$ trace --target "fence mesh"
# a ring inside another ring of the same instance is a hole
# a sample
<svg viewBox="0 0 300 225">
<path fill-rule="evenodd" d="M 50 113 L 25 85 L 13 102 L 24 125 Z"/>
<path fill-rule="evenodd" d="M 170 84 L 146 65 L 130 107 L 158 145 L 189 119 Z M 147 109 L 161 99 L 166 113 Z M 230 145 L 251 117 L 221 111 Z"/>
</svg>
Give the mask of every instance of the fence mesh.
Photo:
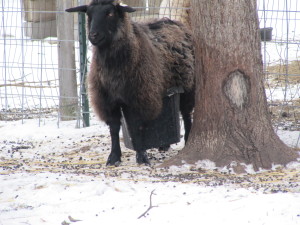
<svg viewBox="0 0 300 225">
<path fill-rule="evenodd" d="M 74 40 L 59 40 L 57 36 L 56 19 L 58 14 L 65 12 L 56 10 L 56 0 L 0 0 L 1 15 L 0 24 L 0 120 L 12 120 L 39 117 L 41 120 L 46 117 L 55 117 L 59 122 L 59 86 L 58 65 L 58 49 L 60 41 L 74 41 Z M 257 0 L 257 7 L 262 37 L 262 56 L 264 65 L 266 93 L 275 128 L 296 131 L 300 131 L 300 90 L 300 8 L 300 0 Z M 125 3 L 136 8 L 136 12 L 131 15 L 135 21 L 142 21 L 149 18 L 168 17 L 186 22 L 190 8 L 189 1 L 169 0 L 124 0 Z M 79 48 L 76 24 L 74 30 L 75 35 L 75 50 L 76 54 L 75 61 L 76 68 L 63 68 L 76 71 L 79 78 Z M 74 5 L 87 3 L 88 1 L 82 0 L 73 2 Z M 73 119 L 81 120 L 79 104 L 77 116 Z M 81 90 L 78 85 L 78 94 Z M 90 55 L 90 47 L 87 54 Z M 78 84 L 81 82 L 78 77 Z"/>
<path fill-rule="evenodd" d="M 0 47 L 0 104 L 1 110 L 0 119 L 4 120 L 19 119 L 38 117 L 42 117 L 57 110 L 58 100 L 59 92 L 58 94 L 57 59 L 57 39 L 49 37 L 41 39 L 42 36 L 46 36 L 48 31 L 38 28 L 36 36 L 28 37 L 28 31 L 25 26 L 27 25 L 24 21 L 25 15 L 25 11 L 20 1 L 2 0 L 1 3 Z M 57 31 L 54 23 L 50 23 L 49 28 Z M 32 22 L 32 24 L 39 26 L 37 22 Z M 46 15 L 50 13 L 46 12 L 42 13 Z"/>
<path fill-rule="evenodd" d="M 265 75 L 265 84 L 267 96 L 275 127 L 291 130 L 299 130 L 300 126 L 299 121 L 300 117 L 300 113 L 299 109 L 300 105 L 300 94 L 299 90 L 300 86 L 300 33 L 299 29 L 300 23 L 300 1 L 284 0 L 286 1 L 274 0 L 260 0 L 258 3 L 258 10 L 260 21 L 260 27 L 265 28 L 268 32 L 272 32 L 272 40 L 268 41 L 262 42 L 262 51 Z"/>
</svg>

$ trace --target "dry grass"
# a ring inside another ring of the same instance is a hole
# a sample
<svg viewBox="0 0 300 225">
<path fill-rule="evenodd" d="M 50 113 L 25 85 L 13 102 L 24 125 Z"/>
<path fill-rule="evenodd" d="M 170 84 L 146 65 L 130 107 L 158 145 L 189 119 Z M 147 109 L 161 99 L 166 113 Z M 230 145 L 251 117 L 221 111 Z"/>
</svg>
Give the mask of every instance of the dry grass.
<svg viewBox="0 0 300 225">
<path fill-rule="evenodd" d="M 275 89 L 285 87 L 288 83 L 289 87 L 296 86 L 300 86 L 300 60 L 296 60 L 291 62 L 288 64 L 280 64 L 269 66 L 268 65 L 266 69 L 265 80 L 265 87 L 268 89 Z M 300 99 L 295 96 L 294 100 L 293 98 L 285 102 L 280 101 L 276 102 L 277 101 L 272 101 L 272 105 L 268 107 L 272 117 L 272 121 L 275 126 L 283 127 L 284 129 L 295 130 L 300 130 Z"/>
<path fill-rule="evenodd" d="M 288 64 L 281 64 L 269 66 L 266 69 L 266 77 L 269 82 L 275 82 L 276 86 L 280 86 L 284 85 L 287 80 L 290 84 L 296 84 L 300 83 L 300 60 L 295 60 L 297 61 L 293 61 Z"/>
</svg>

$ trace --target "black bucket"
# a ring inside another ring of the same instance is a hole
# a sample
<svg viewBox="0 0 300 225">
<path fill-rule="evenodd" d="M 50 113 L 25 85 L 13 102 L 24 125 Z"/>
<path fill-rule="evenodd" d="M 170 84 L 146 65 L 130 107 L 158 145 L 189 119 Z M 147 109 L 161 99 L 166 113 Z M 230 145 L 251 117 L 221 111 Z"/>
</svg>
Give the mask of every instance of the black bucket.
<svg viewBox="0 0 300 225">
<path fill-rule="evenodd" d="M 272 27 L 268 27 L 266 28 L 262 28 L 260 29 L 261 41 L 271 41 L 272 39 L 272 32 L 273 28 Z"/>
<path fill-rule="evenodd" d="M 163 106 L 162 111 L 156 119 L 149 121 L 145 121 L 135 112 L 125 107 L 122 108 L 122 129 L 123 133 L 124 143 L 127 148 L 132 149 L 137 151 L 141 151 L 153 148 L 157 148 L 167 146 L 176 143 L 180 142 L 180 122 L 179 115 L 180 93 L 184 92 L 182 87 L 175 87 L 168 90 L 166 95 L 163 99 Z"/>
</svg>

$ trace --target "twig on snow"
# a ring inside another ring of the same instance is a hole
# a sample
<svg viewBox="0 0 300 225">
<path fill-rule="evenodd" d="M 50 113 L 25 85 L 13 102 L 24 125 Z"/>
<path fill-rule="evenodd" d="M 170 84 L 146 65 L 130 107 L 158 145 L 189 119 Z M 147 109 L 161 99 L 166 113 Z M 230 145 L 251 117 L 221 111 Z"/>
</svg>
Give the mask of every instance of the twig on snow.
<svg viewBox="0 0 300 225">
<path fill-rule="evenodd" d="M 159 206 L 153 206 L 152 203 L 152 195 L 155 195 L 154 190 L 155 192 L 155 189 L 151 191 L 150 198 L 150 204 L 147 210 L 137 218 L 139 219 L 143 217 L 146 217 L 146 215 L 152 208 L 157 207 Z"/>
<path fill-rule="evenodd" d="M 70 216 L 68 216 L 68 218 L 70 221 L 71 222 L 78 222 L 82 220 L 75 219 Z"/>
</svg>

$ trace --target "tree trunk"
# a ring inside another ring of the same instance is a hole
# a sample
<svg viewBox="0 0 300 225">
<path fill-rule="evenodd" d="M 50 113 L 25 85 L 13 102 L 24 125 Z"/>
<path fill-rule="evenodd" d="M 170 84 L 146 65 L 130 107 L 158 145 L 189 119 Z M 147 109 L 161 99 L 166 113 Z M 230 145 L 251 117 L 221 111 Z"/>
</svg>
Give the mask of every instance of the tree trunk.
<svg viewBox="0 0 300 225">
<path fill-rule="evenodd" d="M 243 164 L 252 164 L 254 169 L 264 168 L 269 169 L 274 164 L 286 164 L 296 159 L 298 153 L 284 144 L 274 132 L 269 115 L 263 83 L 263 77 L 258 19 L 255 0 L 240 1 L 234 0 L 191 0 L 191 6 L 192 10 L 191 17 L 195 40 L 195 50 L 196 64 L 195 69 L 196 77 L 196 105 L 194 115 L 194 121 L 191 133 L 186 147 L 176 156 L 161 166 L 179 165 L 183 163 L 194 163 L 200 160 L 210 160 L 216 163 L 216 166 L 221 167 L 232 165 L 232 162 L 236 162 L 235 171 L 240 172 L 244 170 Z"/>
</svg>

